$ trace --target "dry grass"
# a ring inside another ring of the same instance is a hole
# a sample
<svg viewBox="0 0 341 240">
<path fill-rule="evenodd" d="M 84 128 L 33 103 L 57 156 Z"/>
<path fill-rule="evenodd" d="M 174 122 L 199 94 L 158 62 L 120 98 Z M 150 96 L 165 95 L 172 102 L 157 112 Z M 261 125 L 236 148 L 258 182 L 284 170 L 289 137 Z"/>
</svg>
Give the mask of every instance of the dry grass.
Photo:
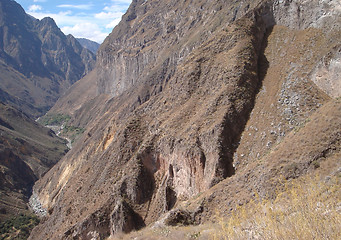
<svg viewBox="0 0 341 240">
<path fill-rule="evenodd" d="M 146 228 L 140 231 L 131 233 L 126 235 L 122 234 L 119 234 L 114 237 L 107 238 L 110 240 L 169 240 L 190 239 L 201 240 L 210 239 L 215 230 L 211 225 L 202 225 L 198 226 L 189 226 L 167 227 L 169 226 L 154 228 Z"/>
<path fill-rule="evenodd" d="M 253 239 L 286 239 L 341 239 L 341 190 L 340 186 L 341 182 L 341 177 L 340 176 L 321 181 L 318 177 L 307 177 L 284 183 L 284 187 L 274 200 L 266 199 L 257 202 L 253 201 L 243 206 L 239 207 L 228 217 L 218 217 L 218 223 L 197 226 L 152 228 L 146 228 L 141 231 L 109 238 L 110 240 L 123 239 L 131 239 L 140 240 L 147 239 L 151 240 L 156 239 L 220 239 L 228 240 Z"/>
<path fill-rule="evenodd" d="M 317 178 L 309 178 L 305 178 L 285 183 L 285 191 L 279 194 L 275 200 L 264 200 L 257 202 L 251 202 L 237 209 L 227 220 L 222 218 L 220 221 L 220 229 L 214 235 L 213 239 L 336 239 L 341 239 L 341 194 L 340 185 L 341 181 L 340 177 L 336 177 L 332 178 L 327 181 L 321 181 Z"/>
</svg>

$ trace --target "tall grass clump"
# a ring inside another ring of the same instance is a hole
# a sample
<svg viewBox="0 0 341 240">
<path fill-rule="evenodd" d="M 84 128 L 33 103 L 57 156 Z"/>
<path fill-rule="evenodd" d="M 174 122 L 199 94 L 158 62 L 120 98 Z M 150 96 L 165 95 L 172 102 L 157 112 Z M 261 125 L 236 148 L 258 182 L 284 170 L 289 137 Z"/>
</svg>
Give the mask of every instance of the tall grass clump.
<svg viewBox="0 0 341 240">
<path fill-rule="evenodd" d="M 328 180 L 320 180 L 319 177 L 306 177 L 285 183 L 285 189 L 274 199 L 264 199 L 257 201 L 252 201 L 238 208 L 228 218 L 220 218 L 220 226 L 216 232 L 212 236 L 213 239 L 312 239 L 341 239 L 341 188 L 340 190 L 341 177 L 328 178 Z"/>
</svg>

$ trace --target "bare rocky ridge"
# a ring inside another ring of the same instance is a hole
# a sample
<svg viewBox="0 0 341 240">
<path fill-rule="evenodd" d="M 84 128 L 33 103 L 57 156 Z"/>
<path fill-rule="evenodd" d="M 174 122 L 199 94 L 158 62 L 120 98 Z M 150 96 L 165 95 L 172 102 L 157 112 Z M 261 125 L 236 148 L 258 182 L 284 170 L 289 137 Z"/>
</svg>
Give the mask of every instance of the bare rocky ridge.
<svg viewBox="0 0 341 240">
<path fill-rule="evenodd" d="M 340 171 L 340 134 L 341 104 L 339 100 L 332 100 L 324 105 L 308 118 L 304 127 L 292 131 L 275 147 L 268 151 L 266 155 L 253 161 L 248 161 L 248 164 L 240 168 L 234 176 L 223 181 L 194 199 L 178 206 L 174 211 L 187 211 L 189 214 L 188 221 L 196 223 L 201 223 L 209 221 L 216 217 L 214 211 L 220 209 L 220 215 L 226 214 L 237 206 L 244 204 L 256 196 L 264 197 L 275 196 L 276 192 L 283 187 L 283 180 L 297 178 L 309 172 L 317 171 L 318 168 L 320 176 L 325 176 L 329 177 Z M 220 208 L 223 204 L 224 208 Z"/>
<path fill-rule="evenodd" d="M 95 55 L 87 49 L 83 48 L 73 36 L 65 36 L 51 18 L 45 18 L 40 21 L 26 14 L 19 4 L 11 0 L 4 0 L 0 2 L 0 31 L 1 35 L 0 44 L 0 67 L 1 71 L 0 78 L 0 100 L 13 106 L 21 110 L 34 117 L 43 115 L 70 86 L 94 68 L 95 61 Z"/>
<path fill-rule="evenodd" d="M 226 1 L 134 1 L 120 23 L 100 48 L 96 69 L 87 77 L 78 82 L 54 107 L 51 112 L 66 112 L 72 115 L 74 123 L 87 127 L 87 131 L 66 156 L 35 185 L 34 189 L 48 214 L 44 222 L 33 231 L 30 239 L 101 239 L 122 231 L 127 232 L 153 223 L 159 219 L 165 224 L 192 224 L 212 220 L 215 209 L 228 213 L 237 204 L 243 204 L 257 194 L 261 196 L 271 194 L 280 175 L 286 178 L 296 178 L 328 162 L 331 168 L 340 167 L 336 160 L 340 149 L 340 108 L 339 95 L 335 89 L 340 79 L 337 75 L 340 49 L 340 3 L 336 1 Z M 74 98 L 83 88 L 90 97 Z"/>
</svg>

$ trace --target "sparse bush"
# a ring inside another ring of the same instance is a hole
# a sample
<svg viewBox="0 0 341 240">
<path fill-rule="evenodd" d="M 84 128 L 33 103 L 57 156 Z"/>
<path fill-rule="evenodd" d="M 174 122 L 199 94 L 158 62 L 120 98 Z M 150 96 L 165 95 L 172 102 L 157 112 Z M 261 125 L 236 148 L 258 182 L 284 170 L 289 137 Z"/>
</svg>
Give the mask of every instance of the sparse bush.
<svg viewBox="0 0 341 240">
<path fill-rule="evenodd" d="M 320 165 L 319 161 L 316 160 L 312 162 L 313 165 L 315 169 L 320 167 Z"/>
</svg>

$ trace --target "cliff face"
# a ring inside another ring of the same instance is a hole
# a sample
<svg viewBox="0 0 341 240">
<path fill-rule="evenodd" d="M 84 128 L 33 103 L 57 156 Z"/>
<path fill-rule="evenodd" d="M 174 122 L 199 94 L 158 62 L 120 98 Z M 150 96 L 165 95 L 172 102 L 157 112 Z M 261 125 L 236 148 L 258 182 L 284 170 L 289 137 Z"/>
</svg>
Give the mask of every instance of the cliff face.
<svg viewBox="0 0 341 240">
<path fill-rule="evenodd" d="M 205 41 L 217 30 L 228 23 L 243 15 L 250 8 L 256 6 L 259 1 L 241 3 L 237 2 L 224 3 L 223 1 L 218 1 L 214 3 L 210 3 L 206 1 L 180 1 L 176 2 L 168 1 L 145 1 L 133 1 L 130 7 L 121 22 L 104 42 L 99 50 L 97 63 L 99 71 L 98 86 L 99 93 L 108 93 L 116 96 L 126 90 L 140 82 L 147 82 L 154 87 L 140 100 L 143 102 L 149 99 L 149 97 L 158 93 L 174 73 L 177 65 L 183 61 L 193 49 Z"/>
<path fill-rule="evenodd" d="M 31 239 L 86 239 L 92 236 L 105 237 L 121 231 L 128 232 L 154 222 L 171 209 L 188 210 L 188 221 L 198 223 L 209 220 L 214 208 L 229 211 L 233 203 L 247 201 L 256 193 L 264 195 L 274 186 L 275 178 L 282 174 L 288 178 L 296 177 L 313 170 L 312 161 L 323 161 L 322 155 L 329 157 L 339 153 L 340 130 L 339 112 L 338 91 L 335 87 L 341 81 L 337 74 L 340 61 L 340 3 L 335 0 L 321 3 L 317 1 L 217 1 L 213 3 L 205 1 L 164 1 L 134 1 L 120 23 L 99 49 L 96 69 L 87 77 L 76 84 L 54 107 L 51 111 L 73 113 L 73 121 L 87 127 L 87 131 L 62 161 L 37 182 L 34 188 L 39 199 L 49 213 L 44 223 L 37 227 L 31 235 Z M 89 98 L 78 99 L 74 97 L 82 89 L 87 89 Z M 332 115 L 333 122 L 328 129 L 325 120 Z M 199 200 L 190 200 L 199 193 L 203 193 Z M 313 128 L 315 132 L 312 137 L 306 137 Z M 302 136 L 294 135 L 301 128 Z M 319 144 L 319 133 L 322 140 L 325 144 Z"/>
<path fill-rule="evenodd" d="M 72 36 L 65 36 L 51 18 L 45 18 L 40 21 L 26 14 L 19 4 L 14 1 L 9 0 L 5 0 L 0 2 L 0 37 L 0 47 L 1 79 L 0 83 L 1 93 L 0 97 L 2 101 L 13 105 L 29 114 L 34 116 L 41 115 L 47 111 L 66 90 L 75 82 L 81 78 L 93 68 L 95 60 L 95 55 L 81 46 Z"/>
</svg>

